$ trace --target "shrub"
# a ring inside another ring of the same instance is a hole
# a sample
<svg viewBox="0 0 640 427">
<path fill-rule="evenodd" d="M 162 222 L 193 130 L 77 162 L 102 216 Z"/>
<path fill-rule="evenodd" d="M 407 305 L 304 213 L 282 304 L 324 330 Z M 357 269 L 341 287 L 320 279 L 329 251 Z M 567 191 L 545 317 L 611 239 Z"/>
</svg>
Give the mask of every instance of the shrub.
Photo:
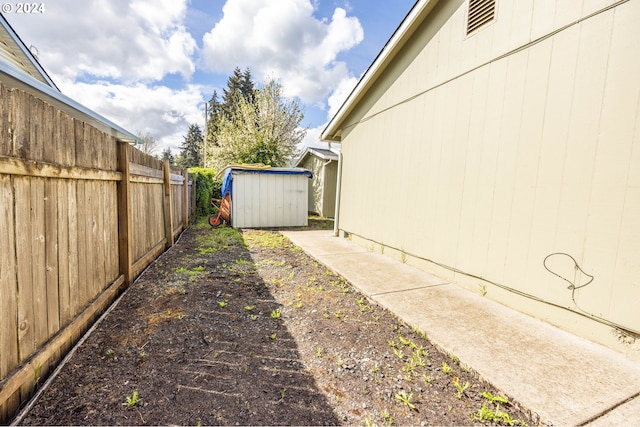
<svg viewBox="0 0 640 427">
<path fill-rule="evenodd" d="M 215 213 L 215 209 L 211 205 L 211 199 L 212 197 L 220 199 L 221 195 L 222 176 L 216 177 L 214 170 L 209 168 L 189 168 L 189 171 L 195 184 L 196 198 L 196 216 L 207 216 Z"/>
</svg>

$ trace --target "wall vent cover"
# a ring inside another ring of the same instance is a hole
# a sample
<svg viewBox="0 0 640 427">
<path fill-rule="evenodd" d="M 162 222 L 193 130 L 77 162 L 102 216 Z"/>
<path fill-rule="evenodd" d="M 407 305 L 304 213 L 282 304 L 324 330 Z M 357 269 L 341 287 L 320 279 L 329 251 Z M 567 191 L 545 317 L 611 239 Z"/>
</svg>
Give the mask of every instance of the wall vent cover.
<svg viewBox="0 0 640 427">
<path fill-rule="evenodd" d="M 469 0 L 469 5 L 467 25 L 467 35 L 493 20 L 495 16 L 495 0 Z"/>
</svg>

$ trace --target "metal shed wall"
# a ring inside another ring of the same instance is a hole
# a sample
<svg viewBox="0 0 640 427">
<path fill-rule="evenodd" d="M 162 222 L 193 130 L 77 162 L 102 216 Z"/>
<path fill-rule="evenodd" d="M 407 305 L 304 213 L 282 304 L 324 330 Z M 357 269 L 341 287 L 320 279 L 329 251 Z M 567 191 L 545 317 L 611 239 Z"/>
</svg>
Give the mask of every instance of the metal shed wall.
<svg viewBox="0 0 640 427">
<path fill-rule="evenodd" d="M 260 171 L 253 171 L 233 170 L 232 175 L 233 181 L 231 211 L 231 223 L 233 227 L 244 228 L 306 226 L 308 223 L 308 184 L 309 176 L 305 173 L 277 174 Z"/>
</svg>

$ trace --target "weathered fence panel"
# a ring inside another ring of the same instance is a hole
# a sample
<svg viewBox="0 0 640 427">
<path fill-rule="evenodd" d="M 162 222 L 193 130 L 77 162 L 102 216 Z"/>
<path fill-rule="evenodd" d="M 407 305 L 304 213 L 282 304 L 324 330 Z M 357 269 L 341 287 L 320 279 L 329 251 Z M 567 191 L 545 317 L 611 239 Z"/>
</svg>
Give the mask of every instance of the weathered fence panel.
<svg viewBox="0 0 640 427">
<path fill-rule="evenodd" d="M 0 423 L 7 423 L 22 403 L 26 402 L 40 382 L 116 297 L 138 274 L 172 243 L 174 238 L 187 226 L 191 196 L 186 171 L 173 168 L 167 179 L 163 162 L 59 110 L 26 92 L 8 89 L 0 83 L 0 406 Z M 166 231 L 167 219 L 171 227 L 168 239 Z"/>
</svg>

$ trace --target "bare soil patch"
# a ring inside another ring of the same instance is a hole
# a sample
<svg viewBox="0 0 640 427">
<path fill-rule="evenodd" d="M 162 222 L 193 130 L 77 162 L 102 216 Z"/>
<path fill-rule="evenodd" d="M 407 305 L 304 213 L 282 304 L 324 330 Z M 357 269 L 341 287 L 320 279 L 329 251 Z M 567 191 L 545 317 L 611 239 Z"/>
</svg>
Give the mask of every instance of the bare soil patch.
<svg viewBox="0 0 640 427">
<path fill-rule="evenodd" d="M 67 362 L 20 423 L 30 425 L 446 425 L 532 424 L 526 409 L 499 401 L 502 393 L 479 379 L 472 370 L 460 365 L 455 355 L 443 353 L 428 341 L 428 331 L 413 330 L 389 312 L 367 300 L 343 279 L 304 253 L 275 230 L 236 230 L 225 227 L 212 229 L 204 223 L 185 230 L 178 242 L 142 275 Z"/>
</svg>

